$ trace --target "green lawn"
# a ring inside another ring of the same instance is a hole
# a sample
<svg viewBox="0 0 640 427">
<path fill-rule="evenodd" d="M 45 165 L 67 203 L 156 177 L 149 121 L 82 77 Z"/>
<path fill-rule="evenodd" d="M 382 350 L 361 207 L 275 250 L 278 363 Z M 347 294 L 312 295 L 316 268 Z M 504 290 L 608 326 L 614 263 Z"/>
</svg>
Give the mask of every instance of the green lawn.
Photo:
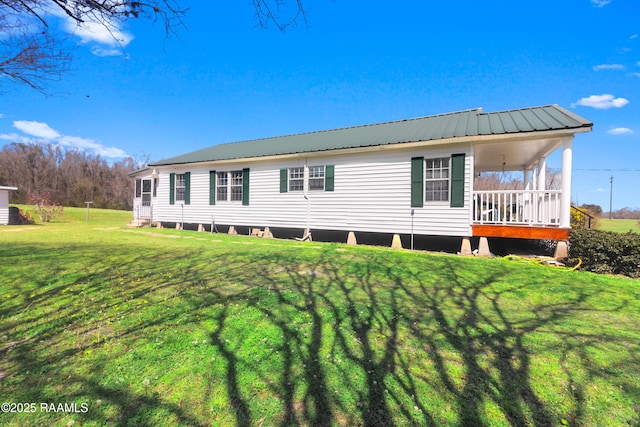
<svg viewBox="0 0 640 427">
<path fill-rule="evenodd" d="M 640 224 L 639 220 L 635 219 L 615 219 L 611 220 L 607 218 L 600 218 L 599 221 L 598 229 L 606 231 L 610 231 L 624 233 L 631 231 L 636 233 L 640 233 Z"/>
<path fill-rule="evenodd" d="M 0 227 L 0 394 L 17 412 L 0 412 L 0 426 L 132 425 L 239 426 L 339 425 L 514 426 L 623 426 L 640 424 L 640 288 L 638 280 L 557 269 L 502 259 L 477 259 L 388 249 L 253 238 L 171 230 L 125 229 L 131 214 L 93 209 L 87 225 L 83 209 L 65 209 L 66 215 L 52 224 Z M 36 413 L 24 413 L 25 404 L 36 403 Z"/>
</svg>

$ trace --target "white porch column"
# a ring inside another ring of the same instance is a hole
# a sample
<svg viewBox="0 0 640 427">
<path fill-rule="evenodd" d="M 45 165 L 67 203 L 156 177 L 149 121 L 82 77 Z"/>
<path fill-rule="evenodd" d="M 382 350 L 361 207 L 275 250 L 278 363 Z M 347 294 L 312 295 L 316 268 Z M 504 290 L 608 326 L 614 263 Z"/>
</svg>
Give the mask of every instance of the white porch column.
<svg viewBox="0 0 640 427">
<path fill-rule="evenodd" d="M 537 190 L 546 190 L 546 157 L 541 157 L 538 162 L 538 167 L 537 186 Z"/>
<path fill-rule="evenodd" d="M 531 190 L 537 190 L 538 178 L 537 180 L 538 174 L 538 166 L 536 162 L 536 165 L 533 167 L 531 177 Z"/>
<path fill-rule="evenodd" d="M 562 152 L 561 188 L 562 190 L 561 196 L 560 217 L 560 228 L 570 228 L 571 191 L 572 165 L 572 137 L 567 137 L 563 139 Z"/>
<path fill-rule="evenodd" d="M 530 169 L 526 169 L 523 171 L 524 175 L 524 179 L 523 177 L 524 183 L 524 190 L 530 190 L 531 184 L 531 171 Z"/>
</svg>

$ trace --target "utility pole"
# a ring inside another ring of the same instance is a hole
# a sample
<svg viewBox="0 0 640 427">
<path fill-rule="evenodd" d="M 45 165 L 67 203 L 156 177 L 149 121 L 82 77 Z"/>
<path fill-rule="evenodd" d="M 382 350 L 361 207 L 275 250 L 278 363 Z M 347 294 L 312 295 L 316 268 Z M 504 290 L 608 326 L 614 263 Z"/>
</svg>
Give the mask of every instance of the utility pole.
<svg viewBox="0 0 640 427">
<path fill-rule="evenodd" d="M 612 219 L 612 199 L 613 181 L 614 176 L 611 176 L 610 179 L 610 204 L 609 215 L 611 221 Z"/>
</svg>

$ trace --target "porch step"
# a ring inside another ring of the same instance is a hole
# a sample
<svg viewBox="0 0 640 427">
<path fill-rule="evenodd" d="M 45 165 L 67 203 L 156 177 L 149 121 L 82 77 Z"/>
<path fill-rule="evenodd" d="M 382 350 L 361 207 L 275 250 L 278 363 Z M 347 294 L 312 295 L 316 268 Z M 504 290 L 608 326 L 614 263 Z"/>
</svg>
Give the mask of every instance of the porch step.
<svg viewBox="0 0 640 427">
<path fill-rule="evenodd" d="M 151 220 L 149 219 L 135 219 L 137 220 L 133 220 L 129 223 L 127 225 L 128 228 L 140 228 L 148 226 L 151 226 Z"/>
</svg>

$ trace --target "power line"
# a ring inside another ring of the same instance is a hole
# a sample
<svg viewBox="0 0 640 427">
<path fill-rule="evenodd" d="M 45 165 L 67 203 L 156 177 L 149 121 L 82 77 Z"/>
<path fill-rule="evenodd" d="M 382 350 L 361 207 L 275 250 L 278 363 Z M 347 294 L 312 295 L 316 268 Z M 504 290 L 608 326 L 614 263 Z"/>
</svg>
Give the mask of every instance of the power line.
<svg viewBox="0 0 640 427">
<path fill-rule="evenodd" d="M 587 171 L 612 172 L 640 172 L 640 169 L 590 169 L 576 169 L 578 168 L 572 170 L 577 171 Z"/>
</svg>

